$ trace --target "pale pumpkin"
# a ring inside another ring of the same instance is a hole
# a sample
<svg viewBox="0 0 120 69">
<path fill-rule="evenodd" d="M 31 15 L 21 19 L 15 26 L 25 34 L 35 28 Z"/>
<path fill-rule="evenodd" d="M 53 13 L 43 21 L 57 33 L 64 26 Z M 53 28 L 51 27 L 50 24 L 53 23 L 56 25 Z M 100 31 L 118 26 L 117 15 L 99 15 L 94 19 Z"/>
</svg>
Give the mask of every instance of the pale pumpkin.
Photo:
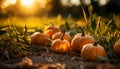
<svg viewBox="0 0 120 69">
<path fill-rule="evenodd" d="M 50 39 L 46 34 L 39 32 L 35 32 L 30 36 L 31 38 L 31 43 L 37 44 L 48 45 L 52 42 L 48 39 Z"/>
<path fill-rule="evenodd" d="M 81 34 L 79 33 L 75 35 L 71 42 L 71 50 L 77 52 L 81 52 L 81 50 L 83 46 L 84 45 L 88 43 L 94 43 L 95 41 L 95 39 L 91 36 L 85 34 L 84 30 L 80 27 L 79 28 L 81 29 L 82 33 Z"/>
<path fill-rule="evenodd" d="M 99 58 L 104 57 L 106 56 L 106 52 L 103 46 L 99 45 L 96 41 L 93 45 L 93 43 L 87 44 L 84 45 L 81 51 L 81 57 L 83 60 L 90 61 L 95 61 Z"/>
<path fill-rule="evenodd" d="M 68 41 L 64 39 L 63 40 L 65 32 L 63 32 L 61 39 L 56 39 L 52 41 L 51 48 L 54 52 L 59 53 L 65 53 L 69 51 L 70 49 L 70 45 L 69 41 Z"/>
<path fill-rule="evenodd" d="M 59 39 L 60 39 L 63 33 L 63 31 L 55 33 L 52 37 L 52 40 Z M 68 32 L 65 32 L 63 39 L 67 40 L 67 41 L 71 42 L 71 37 Z"/>
</svg>

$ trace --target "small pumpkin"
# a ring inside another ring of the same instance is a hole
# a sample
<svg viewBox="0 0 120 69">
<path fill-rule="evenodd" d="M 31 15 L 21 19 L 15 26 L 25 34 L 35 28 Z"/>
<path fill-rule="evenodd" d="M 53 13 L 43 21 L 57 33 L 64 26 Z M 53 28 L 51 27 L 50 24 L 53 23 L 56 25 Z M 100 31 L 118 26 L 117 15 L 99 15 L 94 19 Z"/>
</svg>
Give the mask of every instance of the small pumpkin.
<svg viewBox="0 0 120 69">
<path fill-rule="evenodd" d="M 86 35 L 83 29 L 84 28 L 79 27 L 80 30 L 81 28 L 82 34 L 79 33 L 75 35 L 71 42 L 71 50 L 76 52 L 80 52 L 83 46 L 84 45 L 88 43 L 94 43 L 95 41 L 95 40 L 92 36 Z"/>
<path fill-rule="evenodd" d="M 99 58 L 104 57 L 106 56 L 106 52 L 103 46 L 99 45 L 97 40 L 95 43 L 91 43 L 87 44 L 84 45 L 81 51 L 81 57 L 83 60 L 92 61 L 96 61 L 98 57 Z"/>
<path fill-rule="evenodd" d="M 52 35 L 56 33 L 61 31 L 59 27 L 53 26 L 55 25 L 51 22 L 50 21 L 51 25 L 52 26 L 47 26 L 45 29 L 45 34 L 47 34 L 51 39 L 52 37 Z"/>
<path fill-rule="evenodd" d="M 118 55 L 120 55 L 120 39 L 114 44 L 113 49 L 113 51 Z"/>
<path fill-rule="evenodd" d="M 52 40 L 59 39 L 60 39 L 63 33 L 63 31 L 55 33 L 52 37 Z M 68 32 L 65 32 L 63 40 L 64 39 L 68 41 L 71 42 L 71 38 Z"/>
<path fill-rule="evenodd" d="M 45 34 L 41 32 L 35 32 L 30 36 L 31 38 L 31 43 L 37 44 L 48 45 L 52 42 L 48 39 L 51 39 Z"/>
<path fill-rule="evenodd" d="M 70 49 L 70 45 L 69 41 L 68 41 L 64 39 L 65 31 L 64 31 L 61 37 L 61 39 L 56 39 L 52 41 L 51 48 L 54 52 L 59 53 L 64 53 L 69 51 Z"/>
</svg>

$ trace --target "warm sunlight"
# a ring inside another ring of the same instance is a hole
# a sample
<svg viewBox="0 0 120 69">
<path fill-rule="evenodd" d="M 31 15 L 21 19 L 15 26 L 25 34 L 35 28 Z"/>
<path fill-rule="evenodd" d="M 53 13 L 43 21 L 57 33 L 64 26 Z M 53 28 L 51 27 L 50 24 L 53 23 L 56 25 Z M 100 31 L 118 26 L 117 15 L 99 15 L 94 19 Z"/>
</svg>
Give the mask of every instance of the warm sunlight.
<svg viewBox="0 0 120 69">
<path fill-rule="evenodd" d="M 15 3 L 16 5 L 16 0 L 9 0 L 10 4 L 14 5 Z"/>
<path fill-rule="evenodd" d="M 21 0 L 21 5 L 24 6 L 28 7 L 33 5 L 35 1 L 33 0 Z"/>
<path fill-rule="evenodd" d="M 12 5 L 16 4 L 17 0 L 5 0 L 1 5 L 2 10 L 3 9 L 11 5 Z"/>
<path fill-rule="evenodd" d="M 36 1 L 41 8 L 45 8 L 46 4 L 47 4 L 47 0 L 36 0 Z"/>
</svg>

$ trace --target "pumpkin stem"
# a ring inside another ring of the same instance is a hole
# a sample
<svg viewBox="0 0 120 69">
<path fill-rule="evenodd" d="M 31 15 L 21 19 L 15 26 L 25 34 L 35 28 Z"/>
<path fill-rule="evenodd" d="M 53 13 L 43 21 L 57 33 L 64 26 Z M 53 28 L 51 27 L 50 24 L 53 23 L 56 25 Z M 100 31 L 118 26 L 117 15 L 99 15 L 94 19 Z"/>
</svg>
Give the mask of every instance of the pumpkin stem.
<svg viewBox="0 0 120 69">
<path fill-rule="evenodd" d="M 64 40 L 65 30 L 62 30 L 62 33 L 61 40 Z"/>
<path fill-rule="evenodd" d="M 43 30 L 39 29 L 39 32 L 43 33 Z"/>
<path fill-rule="evenodd" d="M 96 46 L 97 46 L 98 43 L 99 45 L 99 40 L 96 40 L 93 45 Z"/>
<path fill-rule="evenodd" d="M 50 21 L 49 24 L 50 22 L 51 26 L 54 26 L 53 22 Z"/>
<path fill-rule="evenodd" d="M 85 33 L 82 27 L 78 27 L 82 32 L 82 36 L 85 36 Z"/>
</svg>

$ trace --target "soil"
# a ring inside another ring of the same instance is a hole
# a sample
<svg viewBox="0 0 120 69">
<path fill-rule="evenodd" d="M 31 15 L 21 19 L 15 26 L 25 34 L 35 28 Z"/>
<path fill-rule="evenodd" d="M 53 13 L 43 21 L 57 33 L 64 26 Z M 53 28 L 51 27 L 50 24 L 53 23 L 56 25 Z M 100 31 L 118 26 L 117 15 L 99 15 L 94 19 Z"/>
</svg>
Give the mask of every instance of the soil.
<svg viewBox="0 0 120 69">
<path fill-rule="evenodd" d="M 7 69 L 120 69 L 120 63 L 115 62 L 115 60 L 101 61 L 96 61 L 98 62 L 94 61 L 95 62 L 91 61 L 82 61 L 80 57 L 79 53 L 77 53 L 71 52 L 62 54 L 56 53 L 55 53 L 52 51 L 51 51 L 49 47 L 46 47 L 46 49 L 40 49 L 32 53 L 32 55 L 28 55 L 23 57 L 16 57 L 7 59 L 1 60 L 0 65 L 0 69 L 4 69 L 2 68 Z M 24 67 L 25 66 L 27 67 Z"/>
</svg>

